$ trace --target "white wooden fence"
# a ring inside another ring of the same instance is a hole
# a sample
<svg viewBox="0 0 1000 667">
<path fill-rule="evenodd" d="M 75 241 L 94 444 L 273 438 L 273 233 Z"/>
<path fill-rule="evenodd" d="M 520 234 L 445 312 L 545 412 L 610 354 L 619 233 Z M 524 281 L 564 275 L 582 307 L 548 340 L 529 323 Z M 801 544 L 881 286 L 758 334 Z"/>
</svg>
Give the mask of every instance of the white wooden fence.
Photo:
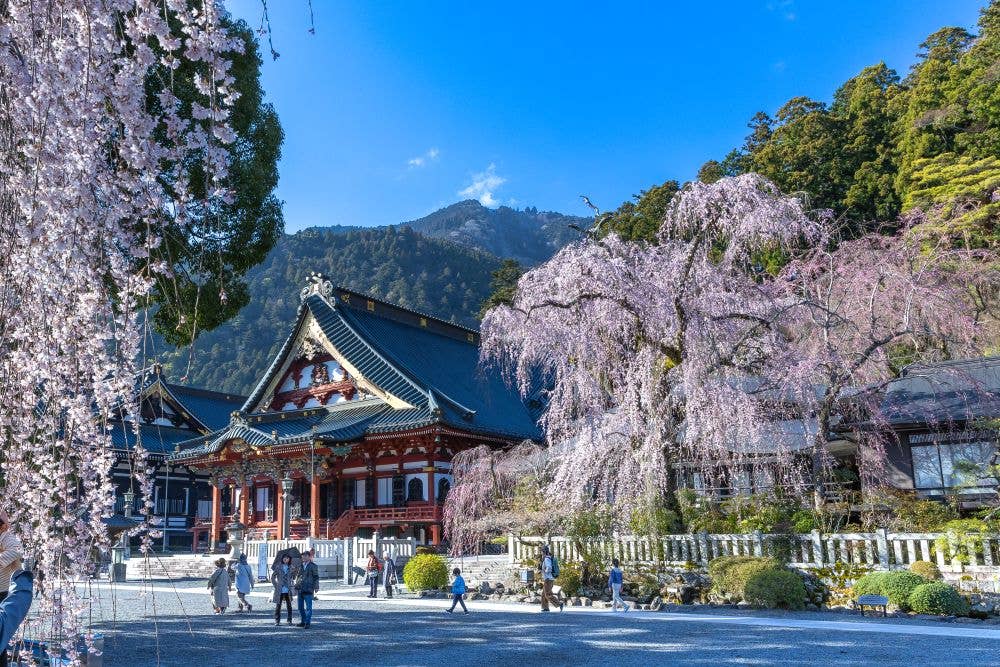
<svg viewBox="0 0 1000 667">
<path fill-rule="evenodd" d="M 374 551 L 381 558 L 384 553 L 388 552 L 395 558 L 410 557 L 416 554 L 417 541 L 413 538 L 403 539 L 387 539 L 376 536 L 368 539 L 354 538 L 328 540 L 309 538 L 297 540 L 248 540 L 245 544 L 244 550 L 250 563 L 257 564 L 263 554 L 266 563 L 270 564 L 281 550 L 295 547 L 302 551 L 315 549 L 315 561 L 320 568 L 337 572 L 337 575 L 348 580 L 351 568 L 355 566 L 363 567 L 369 550 Z"/>
<path fill-rule="evenodd" d="M 1000 535 L 971 535 L 951 538 L 945 533 L 898 533 L 879 530 L 871 533 L 846 533 L 824 534 L 818 531 L 792 536 L 788 545 L 789 536 L 757 533 L 741 534 L 712 534 L 704 533 L 673 535 L 656 538 L 629 536 L 576 540 L 566 537 L 508 536 L 508 555 L 511 565 L 538 560 L 541 544 L 548 544 L 557 558 L 563 561 L 581 560 L 581 550 L 600 553 L 608 558 L 616 557 L 629 564 L 662 564 L 680 566 L 691 563 L 704 567 L 715 557 L 737 555 L 754 556 L 773 555 L 781 548 L 791 547 L 791 566 L 816 570 L 839 563 L 862 565 L 869 568 L 883 570 L 908 568 L 916 560 L 934 561 L 942 571 L 991 570 L 1000 566 Z M 779 544 L 779 540 L 786 540 L 785 545 Z"/>
</svg>

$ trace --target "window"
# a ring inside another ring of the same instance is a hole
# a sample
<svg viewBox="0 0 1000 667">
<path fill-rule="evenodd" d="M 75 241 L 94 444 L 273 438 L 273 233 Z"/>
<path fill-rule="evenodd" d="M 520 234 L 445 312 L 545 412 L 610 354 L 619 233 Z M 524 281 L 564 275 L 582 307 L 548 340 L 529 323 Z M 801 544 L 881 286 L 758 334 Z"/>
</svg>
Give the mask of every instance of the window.
<svg viewBox="0 0 1000 667">
<path fill-rule="evenodd" d="M 355 494 L 354 503 L 355 507 L 366 507 L 366 479 L 358 479 L 355 484 Z"/>
<path fill-rule="evenodd" d="M 407 486 L 407 501 L 420 501 L 424 500 L 423 487 L 423 483 L 421 479 L 417 477 L 411 478 Z"/>
<path fill-rule="evenodd" d="M 443 502 L 445 501 L 450 490 L 450 482 L 447 478 L 443 478 L 438 481 L 436 499 L 439 502 Z"/>
<path fill-rule="evenodd" d="M 996 486 L 996 481 L 991 478 L 970 479 L 962 468 L 971 465 L 984 468 L 991 462 L 996 450 L 995 444 L 987 440 L 974 440 L 963 442 L 933 442 L 929 444 L 911 445 L 914 484 L 917 489 L 940 489 L 964 486 L 968 492 L 982 492 L 984 487 Z M 911 436 L 911 442 L 917 438 Z M 920 440 L 932 439 L 925 437 Z"/>
<path fill-rule="evenodd" d="M 380 505 L 391 505 L 393 500 L 392 495 L 392 487 L 393 479 L 390 477 L 386 477 L 377 479 L 378 489 L 377 503 Z"/>
</svg>

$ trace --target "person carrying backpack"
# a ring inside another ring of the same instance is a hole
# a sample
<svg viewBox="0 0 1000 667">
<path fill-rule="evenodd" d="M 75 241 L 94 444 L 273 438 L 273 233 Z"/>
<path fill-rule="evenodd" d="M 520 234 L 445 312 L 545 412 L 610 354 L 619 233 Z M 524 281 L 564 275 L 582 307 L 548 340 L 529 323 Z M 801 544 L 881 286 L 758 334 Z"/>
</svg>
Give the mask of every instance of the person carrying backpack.
<svg viewBox="0 0 1000 667">
<path fill-rule="evenodd" d="M 543 589 L 541 597 L 541 612 L 549 612 L 550 602 L 563 611 L 564 603 L 553 593 L 552 589 L 555 580 L 559 574 L 559 567 L 557 559 L 550 551 L 548 546 L 542 546 L 542 559 L 540 568 L 542 573 L 543 583 Z"/>
</svg>

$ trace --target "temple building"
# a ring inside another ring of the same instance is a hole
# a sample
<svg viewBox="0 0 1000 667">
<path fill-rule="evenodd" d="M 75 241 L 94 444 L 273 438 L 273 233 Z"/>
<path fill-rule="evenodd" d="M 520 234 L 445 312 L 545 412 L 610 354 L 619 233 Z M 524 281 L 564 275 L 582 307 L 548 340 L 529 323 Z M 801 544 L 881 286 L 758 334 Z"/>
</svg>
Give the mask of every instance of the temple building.
<svg viewBox="0 0 1000 667">
<path fill-rule="evenodd" d="M 169 461 L 211 479 L 212 499 L 211 519 L 193 527 L 195 549 L 205 536 L 213 547 L 221 542 L 226 524 L 236 518 L 246 526 L 251 539 L 334 538 L 367 535 L 376 529 L 381 535 L 437 544 L 441 539 L 442 506 L 451 486 L 451 459 L 458 451 L 481 445 L 500 447 L 543 438 L 536 422 L 542 407 L 536 399 L 525 400 L 496 373 L 479 367 L 479 332 L 336 287 L 316 274 L 300 294 L 301 302 L 288 338 L 245 402 L 225 423 L 210 433 L 178 443 Z"/>
<path fill-rule="evenodd" d="M 211 493 L 208 476 L 195 470 L 171 464 L 167 459 L 179 443 L 207 434 L 228 424 L 230 413 L 245 403 L 246 397 L 194 388 L 167 382 L 160 365 L 156 363 L 138 386 L 138 415 L 134 418 L 123 411 L 111 425 L 111 440 L 115 461 L 111 474 L 116 493 L 115 516 L 120 520 L 130 514 L 137 517 L 143 501 L 134 480 L 132 455 L 138 442 L 147 450 L 149 467 L 153 469 L 154 478 L 152 504 L 153 520 L 162 534 L 154 543 L 154 547 L 169 549 L 190 546 L 192 539 L 191 528 L 199 523 L 201 517 L 209 517 Z"/>
</svg>

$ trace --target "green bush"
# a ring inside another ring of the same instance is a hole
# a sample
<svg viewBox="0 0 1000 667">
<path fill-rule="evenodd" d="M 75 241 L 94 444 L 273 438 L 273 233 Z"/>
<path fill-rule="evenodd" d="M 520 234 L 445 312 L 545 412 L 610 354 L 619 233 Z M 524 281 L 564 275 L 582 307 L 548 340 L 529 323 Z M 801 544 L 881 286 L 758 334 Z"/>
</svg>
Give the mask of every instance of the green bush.
<svg viewBox="0 0 1000 667">
<path fill-rule="evenodd" d="M 408 590 L 413 591 L 431 590 L 440 589 L 448 585 L 448 574 L 447 563 L 444 557 L 436 554 L 417 554 L 406 563 L 403 572 L 403 580 Z"/>
<path fill-rule="evenodd" d="M 574 562 L 559 563 L 559 575 L 556 579 L 556 584 L 561 587 L 563 594 L 571 597 L 579 594 L 582 588 L 582 567 L 580 563 Z"/>
<path fill-rule="evenodd" d="M 948 615 L 963 615 L 968 613 L 969 609 L 968 602 L 951 586 L 942 582 L 928 582 L 917 586 L 911 593 L 909 601 L 912 610 L 918 613 Z"/>
<path fill-rule="evenodd" d="M 918 586 L 923 584 L 927 581 L 924 577 L 909 571 L 874 572 L 863 576 L 856 582 L 853 588 L 854 598 L 870 594 L 887 596 L 889 602 L 904 611 L 909 610 L 909 598 L 912 591 Z"/>
<path fill-rule="evenodd" d="M 806 595 L 805 587 L 801 576 L 794 572 L 787 570 L 764 569 L 758 572 L 749 578 L 746 584 L 743 597 L 748 602 L 770 608 L 779 608 L 797 610 L 803 608 Z"/>
<path fill-rule="evenodd" d="M 761 561 L 765 561 L 773 567 L 777 564 L 768 559 L 764 559 L 746 556 L 723 556 L 710 561 L 708 571 L 712 584 L 712 589 L 721 594 L 741 596 L 745 585 L 744 572 L 735 572 L 743 566 L 752 565 Z"/>
<path fill-rule="evenodd" d="M 926 579 L 920 575 L 907 571 L 894 571 L 886 573 L 882 581 L 884 595 L 888 598 L 889 602 L 903 611 L 908 611 L 910 607 L 909 601 L 912 591 L 917 587 L 926 583 Z"/>
<path fill-rule="evenodd" d="M 629 522 L 629 529 L 632 534 L 641 536 L 656 537 L 677 533 L 682 529 L 681 519 L 676 512 L 663 506 L 661 502 L 639 507 L 632 511 Z"/>
<path fill-rule="evenodd" d="M 942 575 L 938 567 L 934 562 L 919 560 L 913 562 L 910 567 L 910 571 L 923 577 L 928 581 L 933 581 L 942 579 Z"/>
<path fill-rule="evenodd" d="M 817 528 L 818 524 L 817 517 L 812 510 L 801 509 L 794 512 L 791 516 L 790 520 L 795 533 L 808 533 Z"/>
<path fill-rule="evenodd" d="M 884 572 L 874 572 L 863 575 L 855 582 L 852 588 L 854 597 L 859 597 L 863 595 L 885 595 L 883 581 L 888 573 Z"/>
</svg>

